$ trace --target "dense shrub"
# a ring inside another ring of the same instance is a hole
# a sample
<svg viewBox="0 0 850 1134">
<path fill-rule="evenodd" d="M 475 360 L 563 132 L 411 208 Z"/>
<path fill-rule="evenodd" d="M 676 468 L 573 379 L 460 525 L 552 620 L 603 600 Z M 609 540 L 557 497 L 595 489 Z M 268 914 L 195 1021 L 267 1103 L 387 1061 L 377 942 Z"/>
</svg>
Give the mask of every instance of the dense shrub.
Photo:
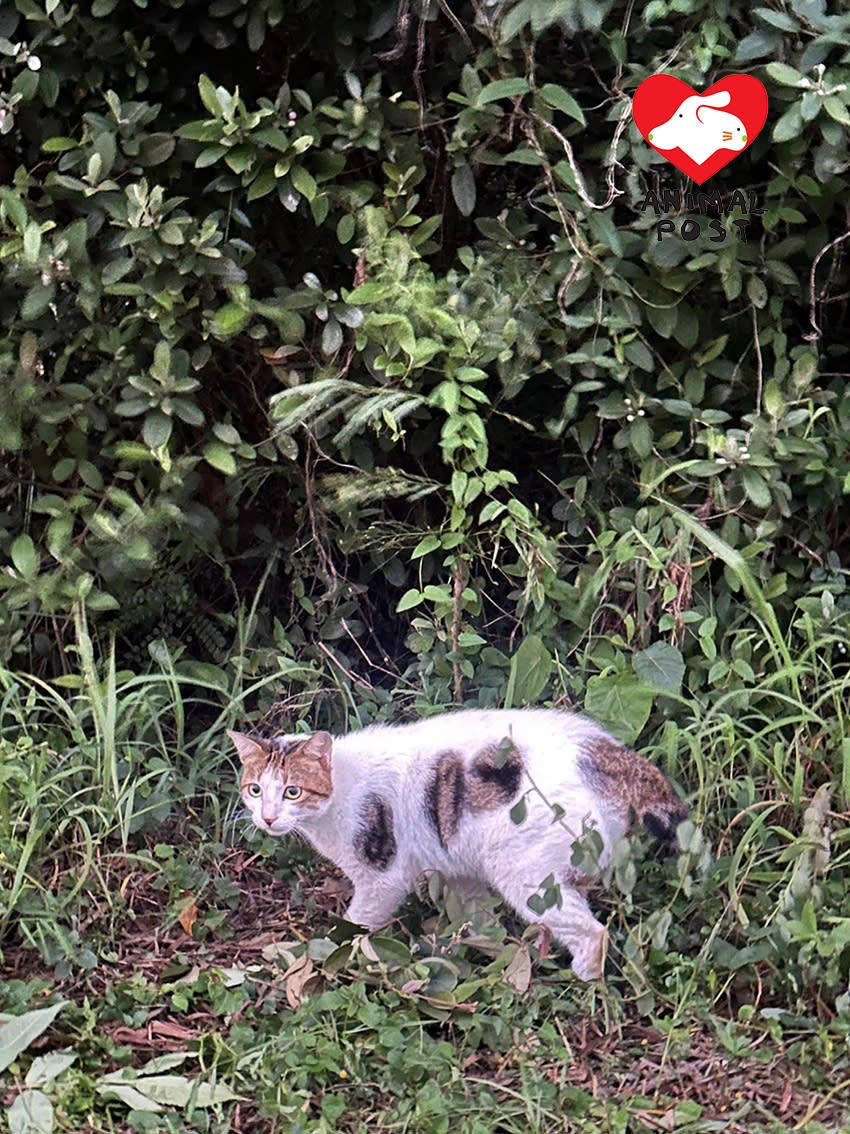
<svg viewBox="0 0 850 1134">
<path fill-rule="evenodd" d="M 841 501 L 850 473 L 846 248 L 850 18 L 811 0 L 752 10 L 691 0 L 634 6 L 600 0 L 461 5 L 241 2 L 122 4 L 18 0 L 1 13 L 3 166 L 0 208 L 3 495 L 2 659 L 56 672 L 74 603 L 138 666 L 155 639 L 223 664 L 240 595 L 254 591 L 271 564 L 257 642 L 322 665 L 343 682 L 422 693 L 430 702 L 533 700 L 565 661 L 572 694 L 634 736 L 645 722 L 655 688 L 744 688 L 769 657 L 759 625 L 785 641 L 801 608 L 827 630 L 846 619 Z M 754 145 L 703 188 L 747 195 L 748 239 L 723 214 L 724 242 L 704 221 L 699 238 L 659 237 L 647 190 L 694 188 L 641 140 L 630 118 L 630 95 L 646 75 L 669 70 L 698 88 L 739 69 L 766 82 L 769 121 Z"/>
</svg>

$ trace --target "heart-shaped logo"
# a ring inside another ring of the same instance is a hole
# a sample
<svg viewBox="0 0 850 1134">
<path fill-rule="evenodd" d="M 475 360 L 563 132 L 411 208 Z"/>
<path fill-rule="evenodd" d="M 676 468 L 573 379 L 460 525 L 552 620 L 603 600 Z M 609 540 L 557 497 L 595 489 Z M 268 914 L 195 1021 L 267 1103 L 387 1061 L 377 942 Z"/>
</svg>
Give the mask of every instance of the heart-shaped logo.
<svg viewBox="0 0 850 1134">
<path fill-rule="evenodd" d="M 644 80 L 634 94 L 632 108 L 635 124 L 642 135 L 664 158 L 700 185 L 736 157 L 753 142 L 765 123 L 767 115 L 767 94 L 763 83 L 751 76 L 738 73 L 724 78 L 699 95 L 686 83 L 672 76 L 661 74 Z"/>
</svg>

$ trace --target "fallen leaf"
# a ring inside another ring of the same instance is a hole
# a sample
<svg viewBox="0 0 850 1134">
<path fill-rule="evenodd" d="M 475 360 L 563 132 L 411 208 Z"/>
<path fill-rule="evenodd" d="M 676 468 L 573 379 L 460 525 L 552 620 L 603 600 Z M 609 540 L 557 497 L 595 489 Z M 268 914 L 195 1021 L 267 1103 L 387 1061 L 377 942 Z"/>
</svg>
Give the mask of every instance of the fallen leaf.
<svg viewBox="0 0 850 1134">
<path fill-rule="evenodd" d="M 188 936 L 192 937 L 192 929 L 198 918 L 199 911 L 195 901 L 194 895 L 189 894 L 178 918 L 180 924 Z"/>
<path fill-rule="evenodd" d="M 48 1007 L 33 1010 L 10 1018 L 0 1026 L 0 1072 L 4 1071 L 22 1051 L 26 1049 L 51 1023 L 68 1001 L 62 1001 Z"/>
<path fill-rule="evenodd" d="M 26 1090 L 21 1093 L 9 1109 L 7 1113 L 10 1134 L 52 1134 L 54 1127 L 54 1111 L 51 1101 L 39 1090 Z"/>
</svg>

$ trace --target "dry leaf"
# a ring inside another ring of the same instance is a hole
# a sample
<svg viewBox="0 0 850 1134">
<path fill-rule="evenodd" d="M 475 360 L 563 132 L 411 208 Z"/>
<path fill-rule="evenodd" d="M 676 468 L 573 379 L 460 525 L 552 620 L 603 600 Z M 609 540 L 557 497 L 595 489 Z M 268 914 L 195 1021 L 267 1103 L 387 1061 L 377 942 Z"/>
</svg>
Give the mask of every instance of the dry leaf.
<svg viewBox="0 0 850 1134">
<path fill-rule="evenodd" d="M 295 960 L 284 975 L 287 1000 L 290 1007 L 295 1011 L 300 1007 L 303 997 L 304 986 L 314 974 L 314 966 L 312 960 L 305 954 Z"/>
<path fill-rule="evenodd" d="M 178 919 L 181 926 L 190 938 L 192 935 L 192 929 L 198 918 L 199 911 L 193 894 L 189 894 L 181 911 Z"/>
</svg>

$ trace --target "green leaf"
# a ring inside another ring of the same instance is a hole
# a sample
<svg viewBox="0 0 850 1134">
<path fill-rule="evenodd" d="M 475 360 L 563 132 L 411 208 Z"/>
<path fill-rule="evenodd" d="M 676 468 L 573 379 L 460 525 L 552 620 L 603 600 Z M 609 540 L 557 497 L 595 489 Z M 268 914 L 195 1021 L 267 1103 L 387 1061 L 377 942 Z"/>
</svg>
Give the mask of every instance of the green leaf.
<svg viewBox="0 0 850 1134">
<path fill-rule="evenodd" d="M 497 80 L 483 87 L 476 101 L 476 105 L 483 105 L 504 98 L 511 98 L 523 95 L 528 92 L 530 88 L 528 82 L 525 78 L 513 78 Z"/>
<path fill-rule="evenodd" d="M 16 569 L 22 577 L 29 580 L 35 578 L 38 572 L 39 558 L 32 539 L 28 534 L 24 533 L 16 537 L 11 546 L 11 558 Z M 2 1042 L 0 1042 L 0 1062 L 2 1059 Z M 0 1071 L 2 1071 L 5 1064 L 1 1064 Z"/>
<path fill-rule="evenodd" d="M 205 459 L 210 465 L 226 475 L 234 475 L 237 470 L 236 462 L 230 450 L 219 441 L 211 441 L 205 446 L 203 454 Z"/>
<path fill-rule="evenodd" d="M 31 264 L 36 262 L 38 258 L 41 246 L 41 233 L 40 226 L 37 221 L 32 221 L 27 224 L 24 234 L 23 241 L 23 247 L 24 259 Z"/>
<path fill-rule="evenodd" d="M 539 94 L 547 105 L 561 111 L 574 119 L 582 125 L 586 125 L 586 120 L 583 112 L 575 98 L 559 85 L 548 83 L 539 89 Z"/>
<path fill-rule="evenodd" d="M 351 214 L 344 214 L 340 219 L 337 225 L 336 232 L 337 238 L 340 244 L 346 245 L 352 240 L 355 234 L 356 226 L 355 217 Z"/>
<path fill-rule="evenodd" d="M 679 694 L 685 672 L 685 662 L 679 649 L 671 644 L 660 640 L 655 642 L 646 649 L 636 652 L 632 659 L 632 666 L 639 679 L 645 684 L 671 694 Z"/>
<path fill-rule="evenodd" d="M 781 85 L 797 87 L 805 77 L 794 68 L 780 62 L 774 62 L 767 65 L 765 69 L 768 76 Z"/>
<path fill-rule="evenodd" d="M 772 503 L 772 496 L 769 485 L 756 469 L 744 467 L 741 471 L 741 479 L 747 496 L 757 508 L 764 510 L 770 507 Z"/>
<path fill-rule="evenodd" d="M 236 303 L 232 302 L 225 305 L 216 312 L 211 324 L 211 330 L 216 338 L 224 339 L 232 337 L 242 331 L 248 325 L 251 317 L 250 313 Z"/>
<path fill-rule="evenodd" d="M 222 117 L 222 109 L 217 95 L 215 86 L 211 81 L 206 74 L 202 74 L 199 80 L 198 85 L 199 93 L 202 101 L 207 110 L 216 117 Z"/>
<path fill-rule="evenodd" d="M 224 1085 L 196 1081 L 186 1076 L 165 1074 L 146 1075 L 129 1068 L 124 1069 L 101 1076 L 96 1083 L 97 1092 L 108 1096 L 112 1094 L 131 1105 L 135 1109 L 159 1109 L 162 1105 L 184 1107 L 191 1102 L 193 1106 L 204 1108 L 241 1098 Z M 137 1107 L 137 1095 L 155 1106 Z M 134 1101 L 129 1101 L 128 1087 Z"/>
<path fill-rule="evenodd" d="M 424 597 L 422 593 L 416 589 L 409 589 L 400 599 L 396 607 L 396 611 L 400 613 L 418 606 L 422 601 Z"/>
<path fill-rule="evenodd" d="M 554 660 L 540 637 L 535 634 L 530 634 L 525 637 L 512 657 L 504 706 L 508 708 L 518 705 L 531 705 L 538 699 L 551 674 Z"/>
<path fill-rule="evenodd" d="M 456 205 L 463 216 L 470 216 L 474 209 L 476 200 L 476 188 L 475 179 L 468 164 L 464 163 L 457 166 L 452 174 L 451 183 L 452 192 Z"/>
<path fill-rule="evenodd" d="M 313 201 L 316 196 L 318 189 L 316 181 L 310 173 L 302 166 L 294 166 L 290 172 L 290 177 L 293 187 L 309 201 Z"/>
<path fill-rule="evenodd" d="M 176 139 L 171 133 L 157 132 L 145 136 L 140 143 L 139 152 L 139 158 L 142 164 L 149 166 L 160 164 L 170 158 L 174 151 L 176 143 Z"/>
<path fill-rule="evenodd" d="M 50 1100 L 41 1090 L 25 1090 L 17 1097 L 7 1113 L 10 1134 L 52 1134 L 55 1127 L 54 1110 Z"/>
<path fill-rule="evenodd" d="M 322 349 L 325 354 L 333 354 L 342 346 L 343 340 L 343 335 L 342 328 L 337 319 L 332 316 L 327 319 L 322 336 Z"/>
<path fill-rule="evenodd" d="M 153 451 L 167 445 L 172 433 L 173 423 L 170 417 L 158 410 L 154 410 L 147 414 L 144 421 L 142 432 L 144 441 Z"/>
<path fill-rule="evenodd" d="M 16 1058 L 23 1051 L 48 1028 L 58 1014 L 69 1002 L 64 1000 L 44 1008 L 32 1010 L 6 1020 L 0 1027 L 0 1072 L 4 1071 Z M 21 539 L 30 539 L 26 537 L 18 537 L 15 544 Z"/>
<path fill-rule="evenodd" d="M 440 537 L 432 533 L 428 533 L 417 545 L 411 553 L 411 559 L 416 559 L 421 558 L 441 547 L 441 542 Z"/>
<path fill-rule="evenodd" d="M 49 153 L 62 152 L 76 148 L 79 144 L 74 138 L 63 136 L 55 136 L 46 140 L 42 145 L 42 150 Z"/>
<path fill-rule="evenodd" d="M 795 103 L 783 114 L 774 127 L 772 137 L 774 142 L 784 142 L 792 140 L 799 136 L 803 128 L 803 120 L 800 105 Z"/>
<path fill-rule="evenodd" d="M 632 673 L 624 672 L 619 674 L 604 674 L 591 677 L 587 682 L 584 708 L 588 715 L 609 731 L 623 743 L 629 745 L 634 743 L 648 720 L 654 697 L 653 691 L 644 684 Z"/>
</svg>

